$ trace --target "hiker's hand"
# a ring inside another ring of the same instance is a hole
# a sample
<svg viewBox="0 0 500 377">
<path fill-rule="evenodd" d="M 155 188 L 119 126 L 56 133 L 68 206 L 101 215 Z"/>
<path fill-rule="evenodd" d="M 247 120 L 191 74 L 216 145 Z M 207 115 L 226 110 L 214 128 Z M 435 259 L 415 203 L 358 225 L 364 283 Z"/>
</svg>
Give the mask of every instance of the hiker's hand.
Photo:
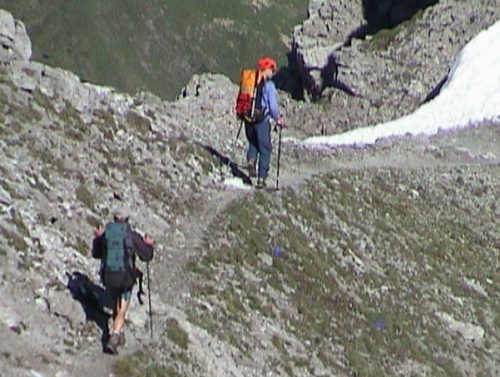
<svg viewBox="0 0 500 377">
<path fill-rule="evenodd" d="M 154 244 L 154 239 L 147 234 L 143 237 L 143 241 L 146 245 L 151 246 Z"/>
<path fill-rule="evenodd" d="M 276 126 L 282 129 L 285 128 L 287 128 L 284 121 L 282 117 L 280 117 L 276 122 Z"/>
<path fill-rule="evenodd" d="M 94 232 L 95 236 L 98 237 L 102 236 L 104 233 L 104 228 L 101 226 L 100 226 L 96 228 Z"/>
</svg>

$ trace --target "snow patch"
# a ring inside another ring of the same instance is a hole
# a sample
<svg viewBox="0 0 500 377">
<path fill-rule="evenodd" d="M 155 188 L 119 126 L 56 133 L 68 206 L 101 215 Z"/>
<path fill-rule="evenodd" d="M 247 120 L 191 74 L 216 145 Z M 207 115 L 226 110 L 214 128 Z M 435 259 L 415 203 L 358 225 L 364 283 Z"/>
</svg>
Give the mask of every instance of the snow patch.
<svg viewBox="0 0 500 377">
<path fill-rule="evenodd" d="M 357 129 L 344 133 L 331 136 L 322 136 L 307 138 L 301 144 L 311 149 L 339 146 L 361 146 L 374 143 L 380 139 L 397 136 L 435 135 L 442 130 L 456 129 L 475 125 L 483 121 L 499 121 L 500 114 L 500 20 L 493 25 L 481 32 L 464 47 L 453 62 L 446 82 L 438 96 L 431 101 L 423 105 L 413 113 L 397 120 Z"/>
<path fill-rule="evenodd" d="M 244 183 L 241 178 L 234 177 L 230 177 L 232 178 L 226 178 L 223 183 L 224 185 L 229 187 L 231 188 L 243 190 L 251 190 L 253 187 L 249 185 Z"/>
</svg>

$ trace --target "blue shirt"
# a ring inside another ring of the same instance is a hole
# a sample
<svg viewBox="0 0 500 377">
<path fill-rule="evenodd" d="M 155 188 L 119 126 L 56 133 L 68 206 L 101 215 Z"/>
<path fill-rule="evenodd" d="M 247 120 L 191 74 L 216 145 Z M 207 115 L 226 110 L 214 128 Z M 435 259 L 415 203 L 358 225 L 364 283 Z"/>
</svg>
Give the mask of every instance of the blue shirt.
<svg viewBox="0 0 500 377">
<path fill-rule="evenodd" d="M 262 90 L 261 107 L 264 113 L 265 117 L 271 116 L 276 122 L 280 118 L 279 113 L 277 99 L 277 92 L 275 84 L 272 80 L 266 80 Z"/>
</svg>

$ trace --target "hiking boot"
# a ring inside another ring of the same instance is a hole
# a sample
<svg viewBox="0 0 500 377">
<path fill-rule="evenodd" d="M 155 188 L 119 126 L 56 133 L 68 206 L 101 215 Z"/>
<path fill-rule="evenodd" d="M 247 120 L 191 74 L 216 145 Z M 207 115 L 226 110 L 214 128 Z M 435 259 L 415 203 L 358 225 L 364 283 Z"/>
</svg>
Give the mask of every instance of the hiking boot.
<svg viewBox="0 0 500 377">
<path fill-rule="evenodd" d="M 106 351 L 112 354 L 117 354 L 118 348 L 118 347 L 120 344 L 120 335 L 117 333 L 112 333 L 110 336 L 108 341 L 106 345 Z"/>
<path fill-rule="evenodd" d="M 253 160 L 249 160 L 247 164 L 248 172 L 249 176 L 252 177 L 256 177 L 256 162 Z"/>
<path fill-rule="evenodd" d="M 257 181 L 256 188 L 258 189 L 262 189 L 266 187 L 266 182 L 265 178 L 261 178 L 259 177 Z"/>
<path fill-rule="evenodd" d="M 125 335 L 123 330 L 122 332 L 119 333 L 119 344 L 117 345 L 121 346 L 125 345 L 126 341 Z"/>
</svg>

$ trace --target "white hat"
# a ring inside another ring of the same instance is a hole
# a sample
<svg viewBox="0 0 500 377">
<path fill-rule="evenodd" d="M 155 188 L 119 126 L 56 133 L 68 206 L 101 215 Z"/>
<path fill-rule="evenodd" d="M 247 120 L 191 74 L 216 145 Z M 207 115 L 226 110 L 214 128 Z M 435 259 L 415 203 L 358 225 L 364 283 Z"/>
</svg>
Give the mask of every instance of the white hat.
<svg viewBox="0 0 500 377">
<path fill-rule="evenodd" d="M 130 215 L 130 213 L 129 209 L 125 206 L 117 206 L 113 211 L 113 216 L 116 218 L 124 219 L 128 219 Z"/>
</svg>

